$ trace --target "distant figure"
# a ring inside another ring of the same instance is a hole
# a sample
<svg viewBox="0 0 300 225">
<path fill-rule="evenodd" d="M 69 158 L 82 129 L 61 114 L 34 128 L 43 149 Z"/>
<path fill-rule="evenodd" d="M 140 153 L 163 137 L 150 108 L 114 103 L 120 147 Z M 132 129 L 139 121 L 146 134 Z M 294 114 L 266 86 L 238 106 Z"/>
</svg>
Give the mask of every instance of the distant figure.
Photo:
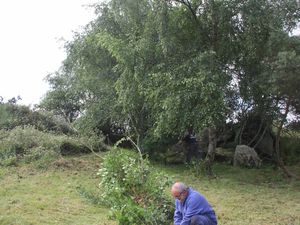
<svg viewBox="0 0 300 225">
<path fill-rule="evenodd" d="M 189 129 L 187 134 L 184 136 L 183 140 L 185 147 L 187 151 L 187 155 L 186 162 L 189 164 L 191 161 L 193 156 L 195 156 L 198 161 L 201 157 L 200 154 L 196 137 L 192 129 Z"/>
<path fill-rule="evenodd" d="M 217 221 L 215 213 L 213 209 L 203 195 L 182 183 L 183 182 L 176 182 L 172 187 L 171 191 L 172 195 L 175 199 L 174 225 L 217 225 Z"/>
</svg>

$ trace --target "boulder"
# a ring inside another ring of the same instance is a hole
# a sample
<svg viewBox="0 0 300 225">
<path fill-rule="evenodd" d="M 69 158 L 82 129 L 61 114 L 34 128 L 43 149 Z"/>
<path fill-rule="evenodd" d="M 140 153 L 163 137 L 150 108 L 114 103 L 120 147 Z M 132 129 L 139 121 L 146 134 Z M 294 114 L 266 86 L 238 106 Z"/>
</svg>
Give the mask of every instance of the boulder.
<svg viewBox="0 0 300 225">
<path fill-rule="evenodd" d="M 234 166 L 243 166 L 251 168 L 259 168 L 261 165 L 261 160 L 254 149 L 245 145 L 237 145 L 235 150 L 234 159 Z"/>
</svg>

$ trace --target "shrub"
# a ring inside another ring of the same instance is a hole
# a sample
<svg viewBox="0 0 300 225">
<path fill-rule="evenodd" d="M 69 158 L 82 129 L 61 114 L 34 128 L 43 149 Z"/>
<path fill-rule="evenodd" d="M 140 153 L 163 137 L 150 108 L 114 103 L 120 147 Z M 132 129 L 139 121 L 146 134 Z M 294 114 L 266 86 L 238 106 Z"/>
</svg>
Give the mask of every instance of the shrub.
<svg viewBox="0 0 300 225">
<path fill-rule="evenodd" d="M 51 155 L 56 157 L 59 155 L 59 151 L 60 141 L 61 137 L 53 134 L 41 132 L 30 126 L 23 127 L 17 127 L 9 131 L 5 131 L 1 130 L 2 137 L 3 137 L 0 143 L 0 165 L 16 165 L 18 162 L 23 161 L 27 163 L 38 160 L 47 155 L 48 158 L 50 154 Z"/>
<path fill-rule="evenodd" d="M 300 156 L 300 133 L 298 132 L 290 132 L 289 134 L 285 133 L 281 139 L 281 146 L 280 146 L 287 162 L 287 163 L 291 164 L 295 164 L 299 162 Z"/>
<path fill-rule="evenodd" d="M 143 159 L 137 154 L 131 151 L 116 149 L 109 152 L 104 159 L 99 174 L 101 177 L 101 181 L 100 186 L 102 194 L 102 199 L 104 204 L 112 208 L 113 217 L 118 220 L 121 225 L 140 225 L 144 224 L 151 225 L 157 224 L 161 225 L 166 224 L 170 224 L 173 214 L 173 204 L 171 200 L 165 193 L 165 188 L 171 184 L 171 180 L 164 174 L 151 167 L 148 159 Z"/>
<path fill-rule="evenodd" d="M 44 131 L 53 131 L 61 133 L 70 134 L 74 132 L 67 122 L 61 117 L 53 115 L 52 113 L 39 110 L 39 111 L 32 110 L 28 106 L 11 104 L 12 103 L 5 103 L 0 105 L 0 125 L 1 129 L 11 130 L 19 126 L 29 126 L 27 125 L 33 126 L 39 130 Z"/>
<path fill-rule="evenodd" d="M 10 131 L 4 130 L 0 130 L 0 165 L 8 166 L 11 165 L 15 165 L 19 162 L 31 163 L 40 160 L 48 162 L 52 159 L 58 158 L 62 153 L 66 155 L 67 151 L 74 153 L 87 153 L 91 147 L 95 148 L 100 145 L 100 138 L 96 139 L 82 137 L 61 135 L 55 134 L 56 133 L 43 132 L 34 128 L 33 126 L 26 126 L 22 127 L 16 127 Z"/>
</svg>

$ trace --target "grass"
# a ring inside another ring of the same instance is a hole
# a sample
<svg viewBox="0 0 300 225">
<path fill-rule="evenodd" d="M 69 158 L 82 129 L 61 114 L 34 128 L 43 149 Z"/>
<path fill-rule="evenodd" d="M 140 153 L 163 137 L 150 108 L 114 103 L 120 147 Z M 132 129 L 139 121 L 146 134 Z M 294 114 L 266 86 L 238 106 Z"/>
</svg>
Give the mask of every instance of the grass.
<svg viewBox="0 0 300 225">
<path fill-rule="evenodd" d="M 109 225 L 117 223 L 108 219 L 108 210 L 93 203 L 89 193 L 96 193 L 99 179 L 96 175 L 101 159 L 91 155 L 86 155 L 78 157 L 61 158 L 52 163 L 47 167 L 40 167 L 40 163 L 15 167 L 0 167 L 0 225 L 41 225 L 46 224 L 73 225 Z M 215 163 L 213 171 L 217 174 L 217 179 L 210 179 L 202 175 L 195 177 L 190 168 L 183 166 L 170 166 L 154 165 L 168 174 L 174 179 L 185 182 L 205 195 L 216 211 L 220 225 L 300 225 L 300 183 L 296 181 L 286 181 L 280 171 L 267 167 L 257 170 L 236 168 L 229 165 Z M 292 168 L 294 172 L 300 174 L 300 165 Z M 87 190 L 88 198 L 84 197 L 85 192 L 81 190 Z"/>
<path fill-rule="evenodd" d="M 216 163 L 213 169 L 217 175 L 217 179 L 210 179 L 201 175 L 196 177 L 191 174 L 191 170 L 184 167 L 163 168 L 166 172 L 174 174 L 174 179 L 183 181 L 199 191 L 207 198 L 215 210 L 218 218 L 219 224 L 232 225 L 300 225 L 300 181 L 287 181 L 281 172 L 270 167 L 266 167 L 258 170 L 254 169 L 238 168 L 227 165 Z M 290 168 L 295 170 L 300 167 Z"/>
<path fill-rule="evenodd" d="M 45 224 L 49 225 L 56 224 L 62 225 L 66 224 L 79 225 L 111 225 L 116 223 L 107 219 L 108 210 L 92 204 L 87 201 L 78 194 L 77 187 L 82 185 L 90 190 L 96 190 L 99 181 L 96 175 L 98 163 L 94 158 L 86 157 L 75 158 L 59 159 L 46 170 L 41 170 L 31 165 L 24 165 L 19 167 L 1 168 L 0 171 L 0 225 L 40 225 Z"/>
</svg>

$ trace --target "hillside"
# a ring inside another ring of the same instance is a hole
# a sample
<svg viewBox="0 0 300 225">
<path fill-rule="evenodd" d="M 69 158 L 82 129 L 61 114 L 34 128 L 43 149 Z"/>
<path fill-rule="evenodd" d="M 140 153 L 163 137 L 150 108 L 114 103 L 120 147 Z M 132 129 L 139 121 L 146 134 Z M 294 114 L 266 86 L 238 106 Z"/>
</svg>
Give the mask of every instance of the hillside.
<svg viewBox="0 0 300 225">
<path fill-rule="evenodd" d="M 0 225 L 25 224 L 37 225 L 46 224 L 71 224 L 108 225 L 117 223 L 108 219 L 109 210 L 96 204 L 96 195 L 100 192 L 98 186 L 100 178 L 96 175 L 100 165 L 101 159 L 91 154 L 82 156 L 61 158 L 53 162 L 48 166 L 43 168 L 37 163 L 22 165 L 15 167 L 0 167 L 0 174 Z M 245 224 L 249 225 L 284 224 L 300 225 L 300 183 L 295 181 L 289 182 L 284 179 L 279 171 L 275 171 L 269 167 L 265 167 L 259 170 L 253 169 L 242 169 L 222 164 L 216 164 L 214 168 L 217 178 L 209 179 L 205 177 L 195 177 L 191 169 L 184 166 L 170 166 L 154 165 L 155 167 L 164 171 L 171 176 L 173 180 L 182 180 L 204 194 L 214 207 L 218 216 L 219 224 L 234 225 Z M 299 165 L 289 169 L 299 172 Z"/>
</svg>

